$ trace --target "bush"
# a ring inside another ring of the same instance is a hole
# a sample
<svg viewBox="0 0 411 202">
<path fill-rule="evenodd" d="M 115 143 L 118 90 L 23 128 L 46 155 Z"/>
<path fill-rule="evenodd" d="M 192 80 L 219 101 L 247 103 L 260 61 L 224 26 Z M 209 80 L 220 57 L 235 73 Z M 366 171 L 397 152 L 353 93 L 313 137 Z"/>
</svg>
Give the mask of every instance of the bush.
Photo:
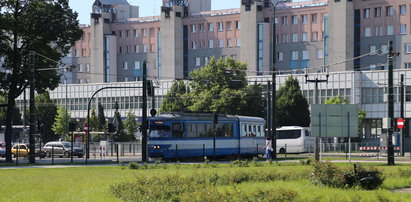
<svg viewBox="0 0 411 202">
<path fill-rule="evenodd" d="M 231 165 L 234 167 L 249 167 L 249 162 L 246 160 L 242 161 L 240 160 L 236 160 L 234 161 L 233 161 Z"/>
<path fill-rule="evenodd" d="M 363 189 L 370 190 L 376 189 L 381 186 L 384 180 L 380 171 L 373 169 L 368 170 L 362 169 L 357 165 L 354 165 L 354 169 L 350 169 L 346 171 L 340 169 L 328 162 L 324 163 L 319 162 L 314 165 L 314 169 L 311 175 L 310 179 L 314 184 L 323 186 L 323 185 L 332 187 L 345 188 L 359 187 Z"/>
<path fill-rule="evenodd" d="M 137 163 L 136 162 L 133 162 L 129 163 L 129 168 L 132 169 L 138 169 L 139 167 Z"/>
<path fill-rule="evenodd" d="M 337 187 L 341 187 L 342 184 L 344 184 L 344 179 L 341 173 L 343 173 L 336 166 L 328 162 L 323 163 L 319 162 L 318 161 L 315 165 L 314 163 L 314 169 L 310 176 L 310 181 L 316 185 L 324 186 Z"/>
</svg>

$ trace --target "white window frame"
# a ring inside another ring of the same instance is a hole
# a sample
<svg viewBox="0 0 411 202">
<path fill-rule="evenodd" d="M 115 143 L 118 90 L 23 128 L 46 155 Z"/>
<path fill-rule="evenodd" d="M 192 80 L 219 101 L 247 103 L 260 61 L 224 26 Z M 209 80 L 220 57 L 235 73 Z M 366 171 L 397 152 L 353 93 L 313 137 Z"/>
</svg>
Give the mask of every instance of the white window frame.
<svg viewBox="0 0 411 202">
<path fill-rule="evenodd" d="M 195 60 L 195 66 L 199 67 L 200 65 L 201 67 L 201 58 L 200 57 L 196 57 Z"/>
<path fill-rule="evenodd" d="M 224 48 L 224 40 L 220 40 L 222 39 L 218 40 L 218 47 L 220 48 Z"/>
<path fill-rule="evenodd" d="M 387 36 L 395 35 L 394 34 L 394 26 L 390 25 L 388 26 L 387 27 Z"/>
<path fill-rule="evenodd" d="M 138 29 L 134 29 L 134 37 L 137 38 L 139 37 L 139 30 Z"/>
<path fill-rule="evenodd" d="M 204 57 L 204 63 L 207 64 L 209 63 L 209 57 Z"/>
<path fill-rule="evenodd" d="M 308 36 L 307 32 L 302 32 L 302 40 L 303 42 L 307 42 L 308 40 Z"/>
<path fill-rule="evenodd" d="M 123 63 L 123 70 L 127 70 L 128 68 L 128 62 L 126 61 L 124 62 Z"/>
<path fill-rule="evenodd" d="M 212 23 L 208 23 L 208 32 L 214 32 L 214 24 Z"/>
<path fill-rule="evenodd" d="M 81 64 L 79 64 L 79 72 L 83 72 L 83 65 Z"/>
<path fill-rule="evenodd" d="M 375 52 L 377 49 L 377 47 L 373 45 L 371 45 L 370 48 L 370 53 L 373 53 L 370 55 L 374 55 L 377 54 L 372 52 Z"/>
<path fill-rule="evenodd" d="M 317 59 L 323 59 L 324 57 L 324 49 L 318 49 L 317 52 Z"/>
<path fill-rule="evenodd" d="M 386 9 L 386 16 L 394 16 L 394 7 L 392 6 L 387 6 Z"/>
<path fill-rule="evenodd" d="M 143 52 L 146 53 L 147 53 L 147 46 L 145 45 L 143 45 Z"/>
<path fill-rule="evenodd" d="M 309 52 L 308 50 L 303 50 L 302 53 L 302 60 L 309 60 L 310 59 Z"/>
<path fill-rule="evenodd" d="M 411 53 L 411 43 L 406 43 L 405 46 L 405 53 Z"/>
<path fill-rule="evenodd" d="M 371 37 L 372 35 L 371 36 L 372 31 L 371 27 L 365 27 L 364 32 L 364 37 Z"/>
<path fill-rule="evenodd" d="M 208 48 L 214 48 L 214 41 L 213 40 L 209 40 Z"/>
<path fill-rule="evenodd" d="M 236 38 L 236 46 L 239 47 L 241 46 L 241 38 Z"/>
<path fill-rule="evenodd" d="M 296 16 L 291 16 L 292 20 L 292 24 L 295 25 L 299 24 L 298 23 L 298 16 L 294 15 Z"/>
<path fill-rule="evenodd" d="M 191 46 L 192 49 L 196 49 L 197 48 L 196 43 L 196 41 L 192 41 Z"/>
<path fill-rule="evenodd" d="M 297 33 L 293 33 L 292 36 L 292 42 L 298 42 L 298 40 L 299 34 Z"/>
<path fill-rule="evenodd" d="M 239 30 L 241 29 L 241 21 L 236 21 L 236 29 Z"/>
<path fill-rule="evenodd" d="M 196 26 L 197 25 L 193 24 L 191 26 L 191 31 L 192 33 L 196 33 Z"/>
<path fill-rule="evenodd" d="M 407 13 L 407 6 L 405 5 L 399 5 L 399 15 L 401 16 L 405 16 Z"/>
<path fill-rule="evenodd" d="M 295 61 L 298 60 L 299 60 L 299 51 L 292 51 L 291 54 L 291 60 Z"/>
<path fill-rule="evenodd" d="M 142 29 L 142 37 L 147 37 L 147 31 L 144 27 L 144 29 Z"/>
<path fill-rule="evenodd" d="M 308 22 L 308 15 L 307 14 L 303 14 L 302 16 L 301 14 L 301 23 L 303 24 L 307 24 Z"/>
<path fill-rule="evenodd" d="M 402 35 L 407 34 L 407 24 L 401 24 L 400 27 L 400 34 L 404 34 Z"/>
<path fill-rule="evenodd" d="M 223 22 L 218 22 L 217 24 L 218 28 L 218 32 L 222 32 L 224 30 L 224 26 Z"/>
<path fill-rule="evenodd" d="M 86 72 L 90 72 L 90 64 L 86 64 Z"/>
<path fill-rule="evenodd" d="M 232 23 L 233 22 L 230 21 L 226 22 L 226 30 L 232 30 Z"/>
<path fill-rule="evenodd" d="M 364 11 L 364 16 L 363 17 L 367 19 L 368 18 L 370 18 L 370 8 L 365 8 Z"/>
<path fill-rule="evenodd" d="M 278 52 L 277 58 L 278 56 L 277 61 L 283 61 L 283 52 Z"/>
<path fill-rule="evenodd" d="M 141 64 L 140 61 L 135 61 L 134 64 L 134 68 L 135 70 L 139 70 L 141 68 Z"/>
</svg>

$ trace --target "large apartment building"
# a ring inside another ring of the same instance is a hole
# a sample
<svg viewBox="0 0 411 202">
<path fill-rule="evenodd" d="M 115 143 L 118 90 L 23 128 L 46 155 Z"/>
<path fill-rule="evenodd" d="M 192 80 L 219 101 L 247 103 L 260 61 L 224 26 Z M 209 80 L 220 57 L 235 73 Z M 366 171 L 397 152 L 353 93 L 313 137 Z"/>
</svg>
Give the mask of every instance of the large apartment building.
<svg viewBox="0 0 411 202">
<path fill-rule="evenodd" d="M 67 74 L 71 83 L 120 82 L 141 80 L 143 60 L 148 62 L 148 76 L 159 79 L 181 79 L 188 78 L 191 71 L 204 65 L 213 57 L 234 57 L 248 64 L 250 75 L 264 75 L 272 68 L 271 56 L 274 21 L 276 25 L 276 42 L 277 70 L 297 73 L 307 70 L 314 71 L 318 70 L 330 72 L 371 69 L 381 70 L 386 68 L 386 59 L 379 55 L 387 51 L 387 41 L 392 40 L 395 44 L 395 49 L 401 53 L 396 62 L 396 68 L 411 68 L 411 51 L 410 24 L 411 0 L 317 0 L 298 2 L 278 3 L 274 14 L 271 4 L 249 0 L 239 1 L 240 8 L 211 11 L 211 0 L 164 0 L 160 16 L 139 17 L 139 7 L 131 5 L 125 0 L 95 0 L 90 18 L 90 25 L 83 26 L 84 35 L 64 60 L 67 64 L 78 66 L 73 72 Z M 365 57 L 355 60 L 351 59 L 374 51 L 374 56 Z"/>
</svg>

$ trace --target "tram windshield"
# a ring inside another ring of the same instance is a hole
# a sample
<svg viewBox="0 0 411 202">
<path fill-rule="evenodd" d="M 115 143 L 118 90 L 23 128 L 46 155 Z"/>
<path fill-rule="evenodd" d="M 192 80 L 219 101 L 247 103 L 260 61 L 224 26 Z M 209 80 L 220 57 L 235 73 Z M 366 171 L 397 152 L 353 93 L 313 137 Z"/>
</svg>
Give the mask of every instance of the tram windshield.
<svg viewBox="0 0 411 202">
<path fill-rule="evenodd" d="M 168 137 L 169 131 L 170 131 L 170 127 L 169 126 L 161 125 L 154 125 L 156 126 L 151 126 L 150 129 L 149 137 L 152 138 L 161 138 Z"/>
</svg>

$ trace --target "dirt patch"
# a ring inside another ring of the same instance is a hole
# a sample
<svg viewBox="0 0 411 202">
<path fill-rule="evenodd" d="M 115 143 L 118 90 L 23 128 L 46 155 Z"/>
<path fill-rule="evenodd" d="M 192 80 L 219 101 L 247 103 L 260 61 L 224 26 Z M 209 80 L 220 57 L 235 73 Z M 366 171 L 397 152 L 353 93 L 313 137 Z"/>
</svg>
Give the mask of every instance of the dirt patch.
<svg viewBox="0 0 411 202">
<path fill-rule="evenodd" d="M 391 190 L 392 192 L 401 193 L 411 193 L 411 188 L 402 188 L 404 189 L 399 189 Z"/>
</svg>

